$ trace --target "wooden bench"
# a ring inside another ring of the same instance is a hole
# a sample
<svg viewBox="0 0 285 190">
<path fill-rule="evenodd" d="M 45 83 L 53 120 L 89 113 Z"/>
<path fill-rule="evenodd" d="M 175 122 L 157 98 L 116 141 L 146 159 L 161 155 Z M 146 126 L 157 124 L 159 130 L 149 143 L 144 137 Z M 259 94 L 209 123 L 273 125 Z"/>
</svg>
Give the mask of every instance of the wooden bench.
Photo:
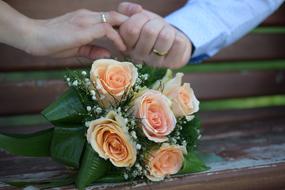
<svg viewBox="0 0 285 190">
<path fill-rule="evenodd" d="M 211 167 L 210 171 L 185 176 L 149 185 L 141 185 L 132 187 L 138 189 L 208 189 L 285 189 L 285 6 L 283 5 L 280 10 L 269 18 L 258 28 L 238 42 L 222 51 L 202 65 L 190 65 L 182 69 L 186 74 L 186 81 L 190 81 L 201 101 L 201 114 L 203 133 L 199 149 L 204 153 L 211 153 L 207 160 L 207 164 Z M 57 60 L 40 57 L 34 57 L 0 43 L 0 132 L 9 132 L 29 133 L 41 130 L 52 126 L 39 115 L 40 111 L 59 96 L 67 88 L 62 79 L 66 68 L 81 69 L 91 65 L 75 59 L 65 59 Z M 36 158 L 13 156 L 0 150 L 0 182 L 9 179 L 49 179 L 64 175 L 68 172 L 64 167 L 47 158 Z M 94 10 L 107 10 L 114 9 L 120 1 L 116 0 L 105 1 L 83 0 L 64 0 L 51 2 L 42 0 L 9 0 L 8 3 L 23 13 L 34 18 L 47 18 L 80 8 L 86 8 Z M 186 0 L 172 0 L 140 1 L 145 8 L 156 12 L 164 16 L 182 6 Z M 119 189 L 127 189 L 131 187 L 124 184 L 112 188 Z M 0 189 L 15 189 L 6 185 L 0 183 Z M 68 186 L 61 189 L 69 189 L 74 187 Z M 111 46 L 106 42 L 107 47 Z"/>
</svg>

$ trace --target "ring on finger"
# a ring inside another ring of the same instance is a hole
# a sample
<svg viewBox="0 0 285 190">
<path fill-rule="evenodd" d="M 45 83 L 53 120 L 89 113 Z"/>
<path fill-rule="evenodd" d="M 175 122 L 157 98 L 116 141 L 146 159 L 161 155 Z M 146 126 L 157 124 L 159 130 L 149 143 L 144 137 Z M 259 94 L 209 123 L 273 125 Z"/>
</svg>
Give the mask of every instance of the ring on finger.
<svg viewBox="0 0 285 190">
<path fill-rule="evenodd" d="M 103 23 L 107 23 L 107 19 L 105 14 L 102 12 L 101 15 L 101 22 Z"/>
<path fill-rule="evenodd" d="M 157 55 L 160 56 L 164 56 L 168 54 L 168 52 L 162 52 L 155 49 L 153 49 L 152 52 Z"/>
</svg>

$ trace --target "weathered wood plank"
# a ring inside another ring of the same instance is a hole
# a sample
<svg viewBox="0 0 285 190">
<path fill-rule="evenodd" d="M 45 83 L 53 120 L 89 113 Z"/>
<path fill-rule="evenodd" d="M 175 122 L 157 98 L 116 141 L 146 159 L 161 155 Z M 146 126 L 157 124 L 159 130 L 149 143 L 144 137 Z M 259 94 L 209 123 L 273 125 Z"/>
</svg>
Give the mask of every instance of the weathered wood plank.
<svg viewBox="0 0 285 190">
<path fill-rule="evenodd" d="M 203 125 L 204 130 L 202 140 L 199 149 L 205 153 L 213 153 L 214 155 L 208 157 L 207 162 L 211 169 L 206 172 L 176 178 L 160 183 L 155 183 L 150 185 L 140 184 L 136 186 L 124 185 L 115 186 L 114 189 L 143 189 L 147 188 L 156 189 L 190 189 L 267 189 L 280 189 L 285 188 L 284 179 L 285 181 L 285 123 L 285 116 L 278 116 L 270 118 L 264 118 L 257 121 L 229 122 L 223 124 L 219 123 L 215 123 Z M 0 166 L 0 181 L 11 179 L 22 178 L 27 179 L 34 178 L 43 179 L 46 175 L 49 179 L 61 175 L 66 175 L 67 171 L 61 166 L 46 158 L 39 158 L 17 157 L 1 153 Z M 73 189 L 72 185 L 62 189 Z"/>
<path fill-rule="evenodd" d="M 202 125 L 210 129 L 213 128 L 210 126 L 216 125 L 220 126 L 222 125 L 224 126 L 230 123 L 230 124 L 246 122 L 250 122 L 259 121 L 267 119 L 281 118 L 284 117 L 285 119 L 285 107 L 283 106 L 279 106 L 275 107 L 271 107 L 259 108 L 249 109 L 235 110 L 213 111 L 205 111 L 199 112 L 199 116 L 200 116 L 202 123 Z M 233 129 L 228 129 L 231 130 Z"/>
<path fill-rule="evenodd" d="M 227 60 L 227 61 L 250 60 L 262 60 L 277 59 L 281 59 L 285 58 L 285 53 L 283 48 L 285 47 L 285 34 L 249 34 L 237 42 L 230 46 L 222 50 L 215 56 L 208 61 L 223 61 Z"/>
<path fill-rule="evenodd" d="M 24 14 L 33 18 L 48 18 L 60 15 L 65 13 L 71 11 L 82 8 L 86 8 L 92 10 L 100 11 L 105 10 L 115 10 L 118 4 L 124 0 L 110 0 L 106 1 L 100 0 L 74 0 L 71 2 L 68 0 L 62 0 L 54 2 L 49 2 L 42 0 L 27 0 L 24 2 L 20 0 L 4 0 L 9 4 Z M 129 2 L 133 2 L 141 4 L 145 9 L 153 11 L 163 16 L 165 16 L 182 6 L 188 1 L 186 0 L 163 0 L 149 1 L 129 0 Z M 277 25 L 285 25 L 285 4 L 279 8 L 279 10 L 267 19 L 265 21 L 262 25 L 270 25 L 268 26 Z"/>
<path fill-rule="evenodd" d="M 272 25 L 279 26 L 285 26 L 285 4 L 283 3 L 284 4 L 280 7 L 278 11 L 277 11 L 267 19 L 264 21 L 263 25 L 270 26 L 274 26 Z"/>
<path fill-rule="evenodd" d="M 185 81 L 190 82 L 196 93 L 199 99 L 204 100 L 229 98 L 268 95 L 285 93 L 285 71 L 271 71 L 269 72 L 238 72 L 216 73 L 198 73 L 186 74 Z M 9 82 L 0 84 L 0 115 L 19 114 L 34 113 L 38 113 L 58 97 L 66 88 L 65 82 L 58 80 L 44 80 L 42 81 L 37 81 Z"/>
<path fill-rule="evenodd" d="M 2 85 L 0 96 L 1 107 L 0 115 L 5 114 L 21 114 L 34 113 L 38 113 L 46 107 L 52 102 L 60 95 L 63 93 L 66 88 L 65 82 L 56 80 L 52 80 L 50 81 L 27 81 L 19 83 L 3 83 Z"/>
<path fill-rule="evenodd" d="M 240 97 L 255 96 L 284 93 L 283 88 L 284 90 L 285 81 L 282 79 L 285 74 L 285 72 L 281 71 L 274 71 L 272 72 L 244 72 L 210 73 L 198 73 L 186 74 L 184 77 L 184 81 L 188 81 L 195 90 L 197 96 L 202 100 L 216 99 L 233 98 Z"/>
<path fill-rule="evenodd" d="M 100 11 L 116 10 L 120 2 L 123 2 L 123 0 L 110 0 L 106 1 L 102 0 L 74 0 L 71 2 L 68 0 L 64 0 L 49 2 L 42 0 L 27 0 L 24 2 L 20 0 L 6 0 L 9 4 L 24 14 L 33 18 L 38 18 L 42 19 L 45 18 L 49 18 L 67 13 L 68 12 L 83 8 L 95 11 Z M 163 0 L 149 1 L 131 0 L 128 2 L 133 2 L 141 4 L 145 9 L 153 11 L 163 16 L 165 16 L 184 5 L 187 0 Z"/>
</svg>

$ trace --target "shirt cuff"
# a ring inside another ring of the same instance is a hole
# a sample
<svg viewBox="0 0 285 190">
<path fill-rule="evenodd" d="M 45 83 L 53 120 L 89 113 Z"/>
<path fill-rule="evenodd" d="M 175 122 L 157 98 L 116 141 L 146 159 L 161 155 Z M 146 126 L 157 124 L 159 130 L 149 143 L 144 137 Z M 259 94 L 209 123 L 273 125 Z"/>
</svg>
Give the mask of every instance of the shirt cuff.
<svg viewBox="0 0 285 190">
<path fill-rule="evenodd" d="M 185 33 L 195 47 L 194 55 L 193 53 L 192 57 L 191 62 L 199 62 L 208 58 L 216 54 L 219 50 L 220 45 L 225 43 L 226 39 L 221 37 L 226 35 L 220 35 L 221 31 L 227 31 L 222 23 L 216 22 L 209 22 L 209 18 L 213 18 L 215 16 L 210 14 L 212 13 L 206 11 L 204 6 L 195 2 L 190 1 L 182 8 L 169 15 L 165 18 L 167 22 L 176 27 L 184 33 Z"/>
</svg>

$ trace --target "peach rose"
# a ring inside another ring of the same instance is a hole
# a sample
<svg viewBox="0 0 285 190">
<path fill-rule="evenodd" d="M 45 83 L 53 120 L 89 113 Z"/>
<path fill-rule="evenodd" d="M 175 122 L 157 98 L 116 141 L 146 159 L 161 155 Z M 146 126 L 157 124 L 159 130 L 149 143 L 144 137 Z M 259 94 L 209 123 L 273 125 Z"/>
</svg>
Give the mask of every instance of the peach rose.
<svg viewBox="0 0 285 190">
<path fill-rule="evenodd" d="M 171 103 L 169 99 L 158 91 L 152 90 L 145 90 L 139 97 L 134 100 L 134 113 L 136 117 L 141 118 L 141 126 L 145 135 L 146 135 L 149 140 L 156 142 L 163 142 L 169 140 L 166 136 L 170 134 L 174 130 L 176 123 L 176 119 L 170 107 Z"/>
<path fill-rule="evenodd" d="M 162 92 L 164 95 L 171 99 L 172 103 L 172 107 L 171 107 L 176 117 L 185 116 L 191 115 L 199 110 L 199 102 L 195 96 L 195 95 L 192 88 L 191 88 L 189 83 L 185 83 L 181 86 L 182 81 L 183 73 L 177 73 L 175 77 L 164 84 L 164 88 Z"/>
<path fill-rule="evenodd" d="M 176 145 L 163 144 L 158 150 L 151 151 L 147 160 L 146 167 L 147 165 L 148 171 L 146 177 L 152 181 L 158 181 L 163 180 L 165 176 L 175 174 L 180 170 L 183 164 L 184 159 L 184 155 L 182 155 L 187 153 L 185 147 L 180 146 Z"/>
<path fill-rule="evenodd" d="M 97 98 L 103 99 L 102 100 L 103 107 L 107 107 L 113 104 L 113 105 L 117 102 L 119 102 L 123 94 L 131 88 L 135 83 L 138 76 L 138 72 L 136 67 L 132 63 L 128 62 L 121 62 L 111 59 L 100 59 L 93 62 L 92 67 L 90 73 L 90 79 L 92 83 L 94 88 L 98 90 L 102 96 Z"/>
<path fill-rule="evenodd" d="M 108 113 L 107 118 L 103 118 L 92 121 L 89 123 L 89 127 L 87 131 L 87 139 L 90 144 L 95 151 L 99 154 L 99 156 L 105 159 L 109 159 L 116 167 L 131 167 L 135 163 L 136 159 L 136 154 L 137 154 L 134 142 L 131 139 L 128 133 L 124 119 L 113 111 Z"/>
</svg>

